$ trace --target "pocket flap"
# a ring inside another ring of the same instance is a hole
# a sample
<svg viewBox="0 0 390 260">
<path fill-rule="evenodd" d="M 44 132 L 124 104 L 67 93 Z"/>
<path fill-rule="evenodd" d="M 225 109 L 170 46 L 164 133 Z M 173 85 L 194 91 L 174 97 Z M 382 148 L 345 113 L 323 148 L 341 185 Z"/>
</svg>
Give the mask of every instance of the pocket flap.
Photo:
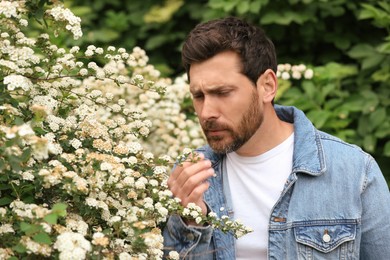
<svg viewBox="0 0 390 260">
<path fill-rule="evenodd" d="M 299 226 L 294 228 L 295 237 L 297 242 L 303 244 L 310 246 L 321 252 L 327 253 L 333 250 L 341 244 L 347 241 L 354 240 L 356 235 L 356 224 L 335 224 L 333 225 L 319 225 L 303 226 Z"/>
</svg>

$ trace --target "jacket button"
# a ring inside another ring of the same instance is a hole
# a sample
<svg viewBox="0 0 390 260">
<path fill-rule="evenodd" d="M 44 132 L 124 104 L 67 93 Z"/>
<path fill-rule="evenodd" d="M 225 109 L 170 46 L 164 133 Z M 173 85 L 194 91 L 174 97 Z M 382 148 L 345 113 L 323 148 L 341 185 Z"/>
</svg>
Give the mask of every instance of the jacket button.
<svg viewBox="0 0 390 260">
<path fill-rule="evenodd" d="M 194 234 L 190 233 L 188 233 L 186 237 L 187 237 L 187 239 L 192 241 L 193 239 L 194 241 L 195 236 L 194 238 Z"/>
<path fill-rule="evenodd" d="M 329 234 L 325 233 L 327 234 L 324 234 L 322 238 L 325 243 L 326 243 L 330 242 L 331 238 Z"/>
</svg>

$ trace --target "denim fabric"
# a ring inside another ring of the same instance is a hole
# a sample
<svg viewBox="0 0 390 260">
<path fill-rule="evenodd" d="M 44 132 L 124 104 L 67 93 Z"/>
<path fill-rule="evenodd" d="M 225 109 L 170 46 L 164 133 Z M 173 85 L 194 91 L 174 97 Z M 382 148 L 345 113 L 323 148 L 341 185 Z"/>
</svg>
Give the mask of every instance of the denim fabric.
<svg viewBox="0 0 390 260">
<path fill-rule="evenodd" d="M 316 129 L 301 111 L 293 107 L 274 106 L 280 119 L 294 124 L 294 151 L 292 172 L 279 199 L 272 210 L 269 221 L 269 236 L 268 259 L 372 259 L 379 260 L 390 259 L 390 196 L 389 189 L 377 164 L 372 157 L 356 146 L 344 142 L 337 138 Z M 225 234 L 210 227 L 196 227 L 188 226 L 177 216 L 171 216 L 163 233 L 164 237 L 165 253 L 174 250 L 180 253 L 181 259 L 215 259 L 226 260 L 235 258 L 235 238 L 230 234 Z M 220 216 L 227 215 L 234 218 L 234 214 L 230 200 L 230 194 L 225 166 L 225 156 L 216 154 L 207 146 L 197 149 L 211 161 L 217 176 L 209 180 L 211 185 L 204 195 L 204 199 L 209 208 Z"/>
</svg>

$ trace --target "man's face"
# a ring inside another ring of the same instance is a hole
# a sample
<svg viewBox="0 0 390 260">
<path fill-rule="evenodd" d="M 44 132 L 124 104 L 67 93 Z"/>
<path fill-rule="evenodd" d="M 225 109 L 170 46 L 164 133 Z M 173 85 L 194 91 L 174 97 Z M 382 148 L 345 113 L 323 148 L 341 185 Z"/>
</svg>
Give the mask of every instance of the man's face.
<svg viewBox="0 0 390 260">
<path fill-rule="evenodd" d="M 190 90 L 193 96 L 193 101 L 195 109 L 208 142 L 212 149 L 216 152 L 221 153 L 225 153 L 238 150 L 242 146 L 256 133 L 263 121 L 262 103 L 260 102 L 259 93 L 251 81 L 241 73 L 239 56 L 233 52 L 223 52 L 203 62 L 191 65 L 190 74 Z"/>
</svg>

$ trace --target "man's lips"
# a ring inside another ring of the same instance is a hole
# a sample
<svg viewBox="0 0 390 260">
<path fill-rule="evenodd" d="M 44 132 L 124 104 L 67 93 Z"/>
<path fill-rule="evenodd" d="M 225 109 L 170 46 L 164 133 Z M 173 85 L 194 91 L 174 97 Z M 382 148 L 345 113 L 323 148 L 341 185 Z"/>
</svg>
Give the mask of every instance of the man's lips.
<svg viewBox="0 0 390 260">
<path fill-rule="evenodd" d="M 223 129 L 213 129 L 211 130 L 212 129 L 206 131 L 207 133 L 207 135 L 212 136 L 220 135 L 221 134 L 225 131 L 227 130 Z"/>
</svg>

